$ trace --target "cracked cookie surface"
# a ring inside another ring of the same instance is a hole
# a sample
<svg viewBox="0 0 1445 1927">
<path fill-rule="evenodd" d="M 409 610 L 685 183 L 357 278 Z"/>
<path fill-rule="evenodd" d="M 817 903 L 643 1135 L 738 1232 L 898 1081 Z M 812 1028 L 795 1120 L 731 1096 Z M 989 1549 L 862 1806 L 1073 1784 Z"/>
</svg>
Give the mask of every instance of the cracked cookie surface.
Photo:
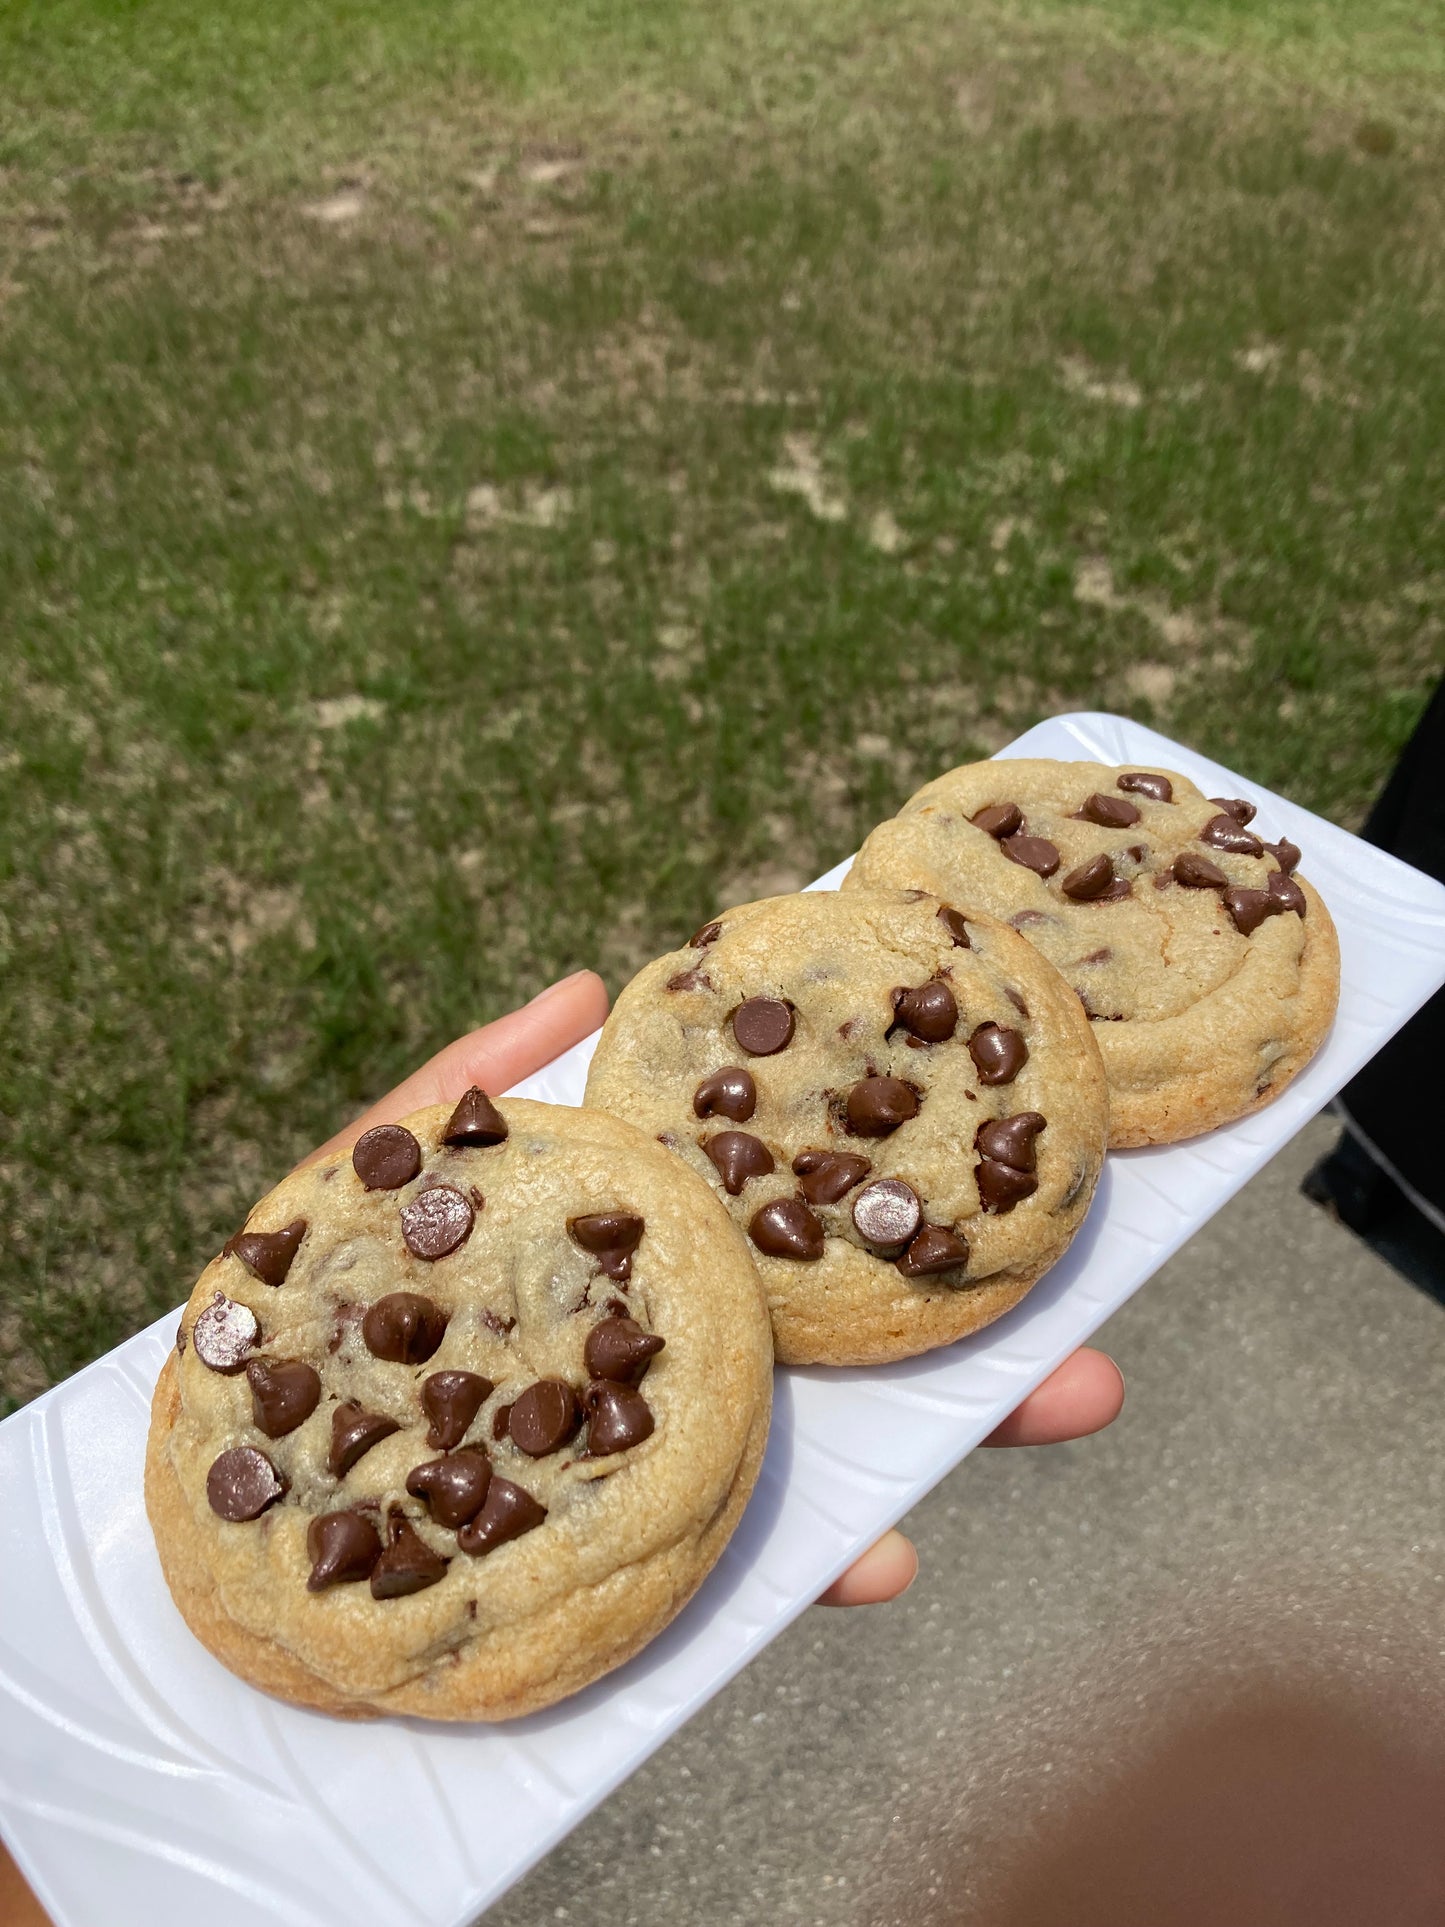
<svg viewBox="0 0 1445 1927">
<path fill-rule="evenodd" d="M 1093 1024 L 1109 1078 L 1113 1147 L 1172 1141 L 1218 1126 L 1260 1107 L 1285 1088 L 1318 1048 L 1333 1018 L 1339 982 L 1338 944 L 1329 913 L 1312 886 L 1293 874 L 1301 852 L 1256 822 L 1248 799 L 1207 797 L 1177 772 L 1036 759 L 1004 759 L 960 767 L 927 785 L 866 839 L 843 889 L 924 888 L 1009 922 L 1052 962 L 1074 989 Z"/>
<path fill-rule="evenodd" d="M 147 1455 L 146 1500 L 168 1584 L 189 1626 L 231 1670 L 283 1698 L 350 1715 L 390 1711 L 443 1719 L 498 1719 L 534 1710 L 579 1689 L 632 1654 L 674 1616 L 721 1553 L 754 1484 L 767 1434 L 772 1358 L 767 1317 L 749 1252 L 709 1190 L 649 1140 L 604 1115 L 471 1092 L 456 1106 L 424 1110 L 286 1178 L 197 1282 L 155 1394 Z"/>
<path fill-rule="evenodd" d="M 593 1057 L 585 1100 L 658 1138 L 710 1185 L 750 1240 L 766 1289 L 778 1355 L 784 1362 L 847 1364 L 888 1361 L 944 1345 L 1000 1316 L 1061 1255 L 1085 1213 L 1103 1160 L 1106 1088 L 1090 1025 L 1059 975 L 1013 931 L 989 918 L 965 919 L 934 895 L 858 891 L 777 897 L 727 911 L 703 927 L 686 948 L 649 964 L 620 995 Z"/>
</svg>

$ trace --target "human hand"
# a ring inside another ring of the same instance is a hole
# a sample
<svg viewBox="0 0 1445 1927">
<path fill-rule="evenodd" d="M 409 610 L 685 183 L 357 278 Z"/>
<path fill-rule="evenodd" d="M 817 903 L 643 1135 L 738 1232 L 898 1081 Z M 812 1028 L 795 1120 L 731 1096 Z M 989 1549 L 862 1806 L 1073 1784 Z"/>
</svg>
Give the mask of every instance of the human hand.
<svg viewBox="0 0 1445 1927">
<path fill-rule="evenodd" d="M 368 1128 L 397 1119 L 426 1105 L 455 1102 L 472 1083 L 496 1094 L 542 1067 L 600 1025 L 608 1013 L 607 991 L 597 974 L 583 970 L 551 986 L 529 1004 L 452 1043 L 311 1156 L 347 1148 Z M 1107 1426 L 1121 1410 L 1124 1393 L 1122 1374 L 1109 1357 L 1086 1347 L 1075 1353 L 1017 1407 L 984 1443 L 993 1446 L 1049 1444 L 1079 1438 Z M 821 1605 L 859 1605 L 880 1603 L 900 1595 L 915 1578 L 919 1563 L 913 1546 L 900 1532 L 891 1529 L 821 1596 Z"/>
</svg>

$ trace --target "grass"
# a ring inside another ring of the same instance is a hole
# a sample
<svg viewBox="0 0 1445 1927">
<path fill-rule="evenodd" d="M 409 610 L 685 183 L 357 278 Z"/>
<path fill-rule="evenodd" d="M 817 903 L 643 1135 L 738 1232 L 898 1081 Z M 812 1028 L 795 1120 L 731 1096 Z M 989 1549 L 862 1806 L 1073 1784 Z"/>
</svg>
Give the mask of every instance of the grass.
<svg viewBox="0 0 1445 1927">
<path fill-rule="evenodd" d="M 885 9 L 872 0 L 727 8 L 298 6 L 279 13 L 59 0 L 0 11 L 9 111 L 0 145 L 0 1188 L 0 1397 L 18 1404 L 179 1299 L 205 1256 L 287 1163 L 440 1042 L 585 962 L 618 981 L 720 904 L 815 874 L 930 775 L 1067 706 L 1125 709 L 1345 821 L 1356 821 L 1419 712 L 1442 658 L 1441 452 L 1445 439 L 1439 8 L 1303 4 L 1259 14 L 1222 5 Z"/>
</svg>

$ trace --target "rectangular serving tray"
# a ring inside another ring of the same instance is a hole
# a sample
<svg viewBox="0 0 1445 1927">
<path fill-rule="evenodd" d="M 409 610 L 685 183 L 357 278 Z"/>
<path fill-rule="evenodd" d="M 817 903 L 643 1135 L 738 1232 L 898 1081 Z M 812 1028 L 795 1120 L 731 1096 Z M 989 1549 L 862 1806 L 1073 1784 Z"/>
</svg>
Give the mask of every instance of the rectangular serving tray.
<svg viewBox="0 0 1445 1927">
<path fill-rule="evenodd" d="M 0 1424 L 0 1831 L 59 1927 L 255 1927 L 258 1918 L 306 1926 L 463 1927 L 505 1891 L 804 1609 L 859 1551 L 900 1518 L 1287 1142 L 1445 979 L 1445 887 L 1242 777 L 1124 718 L 1082 713 L 1047 720 L 1000 753 L 1179 769 L 1210 794 L 1253 796 L 1263 835 L 1294 839 L 1340 930 L 1343 982 L 1337 1024 L 1313 1064 L 1264 1112 L 1188 1144 L 1111 1155 L 1089 1217 L 1065 1259 L 1004 1320 L 943 1352 L 885 1368 L 780 1372 L 773 1428 L 756 1496 L 719 1564 L 683 1615 L 630 1664 L 555 1710 L 501 1727 L 441 1727 L 404 1719 L 349 1724 L 275 1702 L 232 1677 L 188 1634 L 163 1584 L 141 1496 L 149 1396 L 176 1327 L 173 1313 Z M 518 1094 L 574 1105 L 581 1100 L 591 1038 L 518 1087 Z M 811 887 L 836 888 L 846 861 Z"/>
</svg>

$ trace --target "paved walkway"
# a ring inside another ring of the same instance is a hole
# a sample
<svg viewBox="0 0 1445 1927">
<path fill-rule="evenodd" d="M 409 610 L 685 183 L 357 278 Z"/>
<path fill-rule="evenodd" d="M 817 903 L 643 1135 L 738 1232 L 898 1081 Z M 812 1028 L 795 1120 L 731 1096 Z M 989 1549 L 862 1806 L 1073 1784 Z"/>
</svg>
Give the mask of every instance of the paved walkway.
<svg viewBox="0 0 1445 1927">
<path fill-rule="evenodd" d="M 1084 1927 L 1222 1919 L 1237 1909 L 1216 1849 L 1226 1839 L 1287 1883 L 1296 1847 L 1312 1867 L 1348 1838 L 1356 1862 L 1331 1879 L 1345 1921 L 1351 1877 L 1367 1881 L 1374 1919 L 1414 1927 L 1415 1810 L 1443 1811 L 1441 1631 L 1445 1610 L 1445 1314 L 1298 1195 L 1298 1179 L 1334 1136 L 1319 1120 L 1126 1307 L 1104 1334 L 1130 1381 L 1125 1417 L 1105 1436 L 1044 1451 L 975 1453 L 911 1517 L 924 1571 L 904 1602 L 863 1613 L 809 1613 L 489 1915 L 487 1927 L 535 1927 L 569 1919 L 593 1927 L 945 1927 Z M 1190 1811 L 1194 1862 L 1186 1886 L 1202 1909 L 1161 1908 L 1153 1889 L 1107 1894 L 1111 1867 L 1146 1867 L 1160 1837 L 1155 1796 L 1168 1812 Z M 997 1883 L 1021 1860 L 1036 1887 L 1001 1902 Z M 1237 1921 L 1294 1920 L 1257 1892 Z M 1360 1816 L 1382 1866 L 1359 1866 Z M 1307 1812 L 1275 1810 L 1294 1786 Z"/>
</svg>

